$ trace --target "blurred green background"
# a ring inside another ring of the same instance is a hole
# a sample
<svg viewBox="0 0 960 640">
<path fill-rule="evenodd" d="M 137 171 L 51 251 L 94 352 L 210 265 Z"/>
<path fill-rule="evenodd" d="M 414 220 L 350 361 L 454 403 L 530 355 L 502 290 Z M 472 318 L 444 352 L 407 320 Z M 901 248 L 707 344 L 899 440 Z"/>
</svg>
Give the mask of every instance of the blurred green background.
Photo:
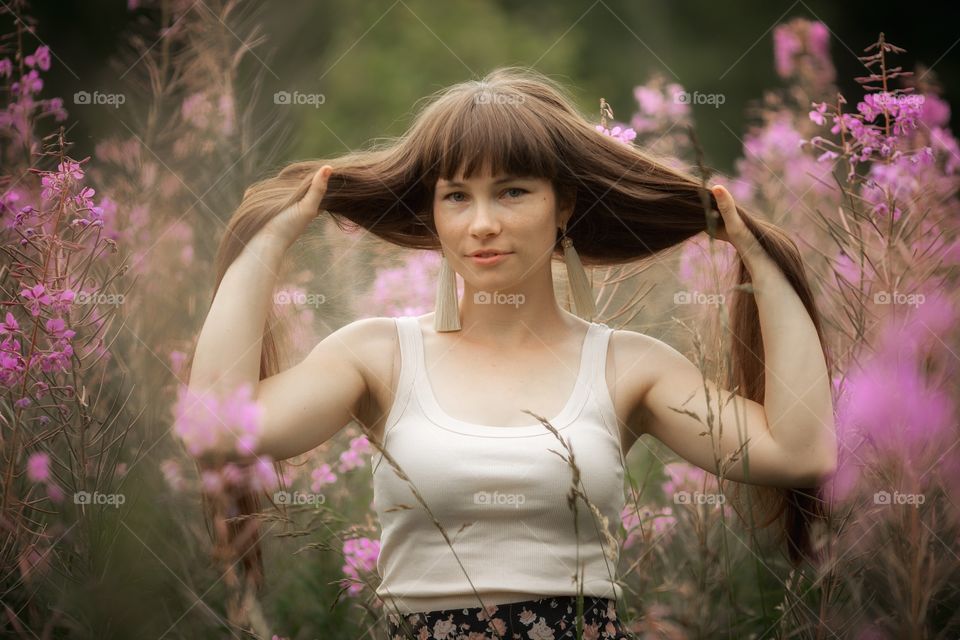
<svg viewBox="0 0 960 640">
<path fill-rule="evenodd" d="M 773 64 L 773 26 L 798 16 L 823 21 L 831 31 L 830 47 L 840 88 L 849 99 L 862 95 L 853 78 L 866 72 L 856 57 L 884 31 L 888 41 L 908 50 L 895 61 L 910 70 L 919 62 L 931 67 L 950 101 L 960 88 L 959 5 L 918 3 L 757 0 L 658 2 L 647 0 L 543 1 L 443 0 L 371 0 L 349 3 L 320 0 L 274 0 L 240 5 L 256 8 L 250 19 L 260 22 L 265 40 L 242 63 L 241 79 L 263 78 L 263 90 L 255 105 L 264 129 L 278 116 L 272 93 L 280 90 L 322 93 L 327 100 L 318 107 L 304 105 L 281 111 L 290 129 L 281 141 L 280 158 L 329 157 L 374 138 L 402 133 L 418 100 L 443 86 L 481 76 L 500 64 L 530 65 L 568 83 L 584 112 L 598 120 L 600 96 L 612 105 L 616 119 L 626 121 L 636 108 L 631 90 L 657 72 L 693 92 L 725 94 L 723 106 L 693 105 L 694 121 L 709 164 L 728 172 L 741 152 L 741 137 L 764 90 L 782 86 Z M 76 90 L 122 90 L 121 73 L 107 62 L 127 47 L 123 33 L 141 32 L 146 42 L 155 42 L 160 10 L 150 3 L 129 10 L 125 0 L 85 2 L 31 2 L 40 26 L 38 34 L 56 54 L 43 95 L 71 97 Z M 116 120 L 84 112 L 71 133 L 79 157 L 92 152 L 94 142 L 117 128 Z M 78 108 L 67 98 L 66 106 L 75 117 Z M 957 130 L 956 109 L 952 110 L 952 129 Z M 220 4 L 215 0 L 202 0 L 210 7 Z"/>
</svg>

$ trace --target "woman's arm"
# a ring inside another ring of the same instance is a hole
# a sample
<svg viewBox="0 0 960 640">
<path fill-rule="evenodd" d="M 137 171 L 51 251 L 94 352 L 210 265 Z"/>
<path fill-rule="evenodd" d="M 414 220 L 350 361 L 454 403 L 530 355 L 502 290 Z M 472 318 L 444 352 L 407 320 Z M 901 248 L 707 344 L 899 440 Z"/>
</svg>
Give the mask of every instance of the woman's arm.
<svg viewBox="0 0 960 640">
<path fill-rule="evenodd" d="M 225 271 L 197 341 L 189 382 L 190 391 L 196 394 L 210 393 L 221 398 L 247 384 L 253 389 L 252 399 L 260 405 L 259 440 L 253 451 L 254 455 L 267 455 L 278 461 L 302 453 L 322 443 L 351 420 L 368 389 L 362 362 L 367 355 L 360 346 L 385 333 L 378 323 L 359 321 L 340 329 L 323 340 L 299 364 L 260 381 L 262 339 L 276 281 L 284 254 L 315 215 L 325 189 L 327 172 L 319 170 L 303 198 L 279 214 L 254 236 Z M 204 461 L 248 459 L 235 451 L 237 433 L 226 442 L 220 442 L 201 457 Z"/>
<path fill-rule="evenodd" d="M 210 310 L 199 335 L 190 375 L 190 388 L 194 391 L 231 391 L 244 384 L 256 385 L 259 379 L 262 337 L 274 287 L 284 254 L 317 215 L 332 169 L 327 164 L 315 173 L 304 196 L 279 213 L 254 235 L 227 269 L 217 290 Z"/>
<path fill-rule="evenodd" d="M 218 394 L 232 391 L 245 383 L 256 387 L 259 377 L 263 332 L 273 292 L 285 249 L 279 242 L 271 238 L 257 235 L 252 239 L 225 272 L 197 340 L 189 381 L 191 390 L 197 392 L 211 391 Z"/>
<path fill-rule="evenodd" d="M 649 433 L 689 461 L 713 473 L 719 473 L 718 460 L 731 480 L 786 487 L 815 486 L 834 470 L 836 463 L 836 443 L 830 382 L 817 330 L 799 297 L 786 278 L 735 214 L 732 197 L 722 188 L 715 191 L 725 222 L 727 239 L 735 245 L 751 275 L 761 324 L 765 364 L 765 392 L 763 405 L 715 386 L 688 358 L 656 339 L 627 331 L 627 362 L 643 363 L 643 369 L 656 377 L 639 396 L 630 420 L 640 433 Z M 706 432 L 708 411 L 714 416 L 714 443 Z M 745 475 L 742 461 L 745 456 L 749 462 L 749 478 Z M 642 371 L 631 374 L 642 384 Z M 741 452 L 746 441 L 747 456 Z"/>
<path fill-rule="evenodd" d="M 823 350 L 816 328 L 802 301 L 782 272 L 739 218 L 733 198 L 725 188 L 716 186 L 714 191 L 730 237 L 750 274 L 761 327 L 765 364 L 764 409 L 773 438 L 790 453 L 807 459 L 826 473 L 832 472 L 836 466 L 837 448 L 830 379 Z"/>
</svg>

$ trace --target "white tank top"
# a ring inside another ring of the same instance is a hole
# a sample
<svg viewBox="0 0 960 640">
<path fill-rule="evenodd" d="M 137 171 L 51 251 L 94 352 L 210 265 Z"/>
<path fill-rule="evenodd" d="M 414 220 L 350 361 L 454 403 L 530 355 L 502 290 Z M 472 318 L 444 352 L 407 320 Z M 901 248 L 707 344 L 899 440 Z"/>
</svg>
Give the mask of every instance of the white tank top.
<svg viewBox="0 0 960 640">
<path fill-rule="evenodd" d="M 620 514 L 625 504 L 623 459 L 616 416 L 605 378 L 607 347 L 612 328 L 592 321 L 582 347 L 580 369 L 573 391 L 561 412 L 549 421 L 570 445 L 581 473 L 581 490 L 607 520 L 607 530 L 615 542 L 600 533 L 601 523 L 581 499 L 577 499 L 579 543 L 568 498 L 572 484 L 572 467 L 550 449 L 568 457 L 557 437 L 535 419 L 520 427 L 489 426 L 450 417 L 440 408 L 427 377 L 422 336 L 417 317 L 396 317 L 400 341 L 401 367 L 395 399 L 386 421 L 383 447 L 406 474 L 451 540 L 452 550 L 421 503 L 378 450 L 371 455 L 375 507 L 382 530 L 377 568 L 382 580 L 376 591 L 391 612 L 407 613 L 482 606 L 500 604 L 555 595 L 578 595 L 574 575 L 582 575 L 583 595 L 618 599 L 623 587 L 616 581 L 620 544 Z"/>
</svg>

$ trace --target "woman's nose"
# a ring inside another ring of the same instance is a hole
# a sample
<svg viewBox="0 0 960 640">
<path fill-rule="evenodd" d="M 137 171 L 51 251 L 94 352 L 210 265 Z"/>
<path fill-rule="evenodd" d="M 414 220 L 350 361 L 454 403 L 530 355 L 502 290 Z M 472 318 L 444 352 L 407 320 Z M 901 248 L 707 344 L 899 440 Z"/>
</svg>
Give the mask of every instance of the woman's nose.
<svg viewBox="0 0 960 640">
<path fill-rule="evenodd" d="M 497 220 L 493 205 L 481 200 L 477 200 L 470 225 L 470 229 L 471 233 L 478 234 L 490 233 L 499 229 L 499 221 Z"/>
</svg>

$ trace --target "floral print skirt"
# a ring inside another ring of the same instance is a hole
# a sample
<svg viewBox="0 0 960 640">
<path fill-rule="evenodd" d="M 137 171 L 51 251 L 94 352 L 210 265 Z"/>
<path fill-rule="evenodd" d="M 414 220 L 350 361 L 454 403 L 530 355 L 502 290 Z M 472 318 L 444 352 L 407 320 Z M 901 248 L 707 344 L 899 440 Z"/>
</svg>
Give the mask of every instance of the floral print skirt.
<svg viewBox="0 0 960 640">
<path fill-rule="evenodd" d="M 388 614 L 389 640 L 575 640 L 577 636 L 577 596 L 549 596 L 544 598 L 504 604 L 489 604 L 486 608 L 480 607 L 439 610 L 402 615 L 395 612 Z M 635 640 L 636 636 L 629 633 L 618 618 L 614 599 L 585 596 L 583 602 L 583 640 Z"/>
</svg>

